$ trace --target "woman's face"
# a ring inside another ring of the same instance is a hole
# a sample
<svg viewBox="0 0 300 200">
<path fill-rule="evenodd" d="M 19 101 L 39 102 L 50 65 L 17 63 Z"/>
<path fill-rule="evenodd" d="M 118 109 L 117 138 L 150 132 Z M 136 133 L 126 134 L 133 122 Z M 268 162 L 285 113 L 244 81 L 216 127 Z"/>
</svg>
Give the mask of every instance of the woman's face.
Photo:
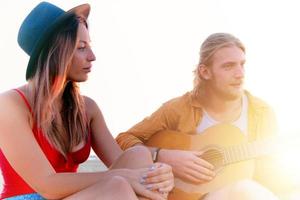
<svg viewBox="0 0 300 200">
<path fill-rule="evenodd" d="M 77 82 L 81 82 L 86 81 L 88 77 L 88 73 L 91 72 L 92 64 L 92 60 L 93 62 L 96 58 L 91 48 L 90 44 L 90 40 L 89 33 L 86 27 L 83 23 L 79 23 L 77 37 L 76 49 L 75 50 L 67 76 L 67 80 L 69 80 Z"/>
</svg>

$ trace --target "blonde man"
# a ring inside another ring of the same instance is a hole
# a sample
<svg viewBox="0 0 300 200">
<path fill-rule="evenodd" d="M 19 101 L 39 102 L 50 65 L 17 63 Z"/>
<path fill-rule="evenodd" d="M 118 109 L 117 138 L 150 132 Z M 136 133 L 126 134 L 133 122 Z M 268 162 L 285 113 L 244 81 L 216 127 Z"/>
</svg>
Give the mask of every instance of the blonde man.
<svg viewBox="0 0 300 200">
<path fill-rule="evenodd" d="M 130 147 L 145 144 L 154 135 L 163 130 L 173 130 L 194 135 L 201 135 L 207 130 L 220 124 L 227 124 L 238 128 L 248 141 L 270 137 L 276 132 L 276 121 L 272 109 L 264 102 L 243 89 L 244 78 L 245 72 L 244 65 L 246 61 L 245 56 L 245 48 L 239 39 L 232 35 L 227 33 L 216 33 L 211 35 L 203 42 L 200 52 L 200 60 L 195 70 L 194 89 L 179 97 L 173 99 L 165 103 L 156 111 L 150 116 L 141 121 L 126 132 L 120 133 L 116 139 L 122 149 L 126 149 Z M 203 184 L 213 180 L 215 176 L 214 165 L 201 158 L 203 152 L 195 151 L 186 151 L 177 149 L 157 148 L 149 147 L 157 161 L 167 163 L 172 166 L 174 176 L 186 181 L 197 184 Z M 212 193 L 206 195 L 206 199 L 216 199 L 220 200 L 231 199 L 277 199 L 274 195 L 260 184 L 251 180 L 242 180 L 239 182 L 235 182 L 222 188 Z M 260 159 L 256 166 L 256 171 L 253 178 L 271 187 L 275 186 L 263 182 L 267 171 L 271 173 L 272 169 L 266 167 L 264 163 L 268 161 Z"/>
</svg>

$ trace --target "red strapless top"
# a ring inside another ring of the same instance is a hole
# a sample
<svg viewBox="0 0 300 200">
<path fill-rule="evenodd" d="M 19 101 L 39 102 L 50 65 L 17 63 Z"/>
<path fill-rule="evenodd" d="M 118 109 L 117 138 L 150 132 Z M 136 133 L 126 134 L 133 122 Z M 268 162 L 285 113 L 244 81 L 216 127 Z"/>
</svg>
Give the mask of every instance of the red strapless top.
<svg viewBox="0 0 300 200">
<path fill-rule="evenodd" d="M 68 153 L 66 158 L 59 152 L 54 148 L 51 145 L 41 132 L 41 130 L 34 126 L 32 131 L 33 131 L 35 138 L 49 161 L 57 173 L 62 172 L 76 172 L 78 167 L 80 163 L 82 163 L 88 159 L 90 152 L 91 147 L 90 134 L 86 143 L 84 147 L 77 151 Z M 0 198 L 1 199 L 23 194 L 36 193 L 15 171 L 11 166 L 5 157 L 2 151 L 0 149 L 0 164 L 1 170 L 3 177 L 4 183 L 2 192 Z M 20 95 L 24 101 L 31 113 L 31 108 L 28 101 L 24 95 L 20 90 L 16 90 Z"/>
</svg>

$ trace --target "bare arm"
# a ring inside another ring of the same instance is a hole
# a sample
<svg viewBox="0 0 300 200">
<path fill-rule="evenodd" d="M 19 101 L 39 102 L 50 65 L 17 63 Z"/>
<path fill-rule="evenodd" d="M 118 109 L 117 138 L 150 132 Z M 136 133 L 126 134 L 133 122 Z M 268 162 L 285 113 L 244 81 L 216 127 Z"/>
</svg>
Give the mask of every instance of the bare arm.
<svg viewBox="0 0 300 200">
<path fill-rule="evenodd" d="M 157 190 L 159 188 L 163 192 L 169 192 L 172 188 L 174 184 L 172 171 L 170 166 L 158 163 L 154 165 L 150 156 L 149 151 L 145 148 L 133 148 L 137 151 L 142 152 L 146 150 L 145 154 L 137 154 L 130 158 L 126 159 L 124 155 L 134 149 L 129 149 L 124 153 L 119 146 L 112 136 L 107 127 L 103 116 L 100 109 L 94 101 L 86 97 L 86 103 L 88 112 L 91 119 L 91 124 L 93 143 L 93 148 L 95 152 L 111 169 L 124 167 L 136 170 L 140 170 L 141 167 L 145 167 L 150 170 L 148 178 L 145 178 L 142 184 L 144 184 L 146 188 L 153 190 Z M 132 185 L 135 191 L 137 192 L 135 185 Z M 145 156 L 146 158 L 138 157 L 141 155 Z M 143 196 L 146 194 L 142 194 Z"/>
<path fill-rule="evenodd" d="M 101 111 L 95 102 L 91 99 L 87 97 L 85 97 L 86 106 L 88 115 L 90 119 L 90 123 L 92 135 L 92 146 L 94 151 L 97 155 L 108 167 L 112 165 L 112 164 L 123 152 L 112 136 L 107 126 Z"/>
<path fill-rule="evenodd" d="M 48 199 L 61 199 L 84 189 L 98 182 L 105 184 L 112 176 L 120 176 L 125 177 L 130 182 L 137 185 L 143 193 L 145 189 L 139 183 L 141 175 L 147 174 L 148 170 L 147 168 L 133 171 L 129 169 L 116 169 L 103 172 L 87 173 L 56 173 L 44 154 L 36 140 L 31 129 L 30 118 L 30 113 L 18 95 L 12 92 L 0 95 L 0 146 L 2 151 L 10 164 L 21 177 L 38 193 Z"/>
</svg>

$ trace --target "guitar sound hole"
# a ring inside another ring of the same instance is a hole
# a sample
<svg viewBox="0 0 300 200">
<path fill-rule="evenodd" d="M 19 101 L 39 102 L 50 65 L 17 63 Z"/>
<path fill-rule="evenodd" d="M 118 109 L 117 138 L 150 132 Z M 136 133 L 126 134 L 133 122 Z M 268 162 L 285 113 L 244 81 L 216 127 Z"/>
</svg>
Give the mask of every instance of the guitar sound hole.
<svg viewBox="0 0 300 200">
<path fill-rule="evenodd" d="M 208 149 L 210 150 L 206 150 L 201 156 L 201 158 L 202 158 L 207 161 L 213 165 L 214 165 L 215 169 L 216 170 L 217 170 L 221 167 L 222 167 L 224 163 L 223 160 L 224 160 L 223 155 L 218 149 Z"/>
</svg>

